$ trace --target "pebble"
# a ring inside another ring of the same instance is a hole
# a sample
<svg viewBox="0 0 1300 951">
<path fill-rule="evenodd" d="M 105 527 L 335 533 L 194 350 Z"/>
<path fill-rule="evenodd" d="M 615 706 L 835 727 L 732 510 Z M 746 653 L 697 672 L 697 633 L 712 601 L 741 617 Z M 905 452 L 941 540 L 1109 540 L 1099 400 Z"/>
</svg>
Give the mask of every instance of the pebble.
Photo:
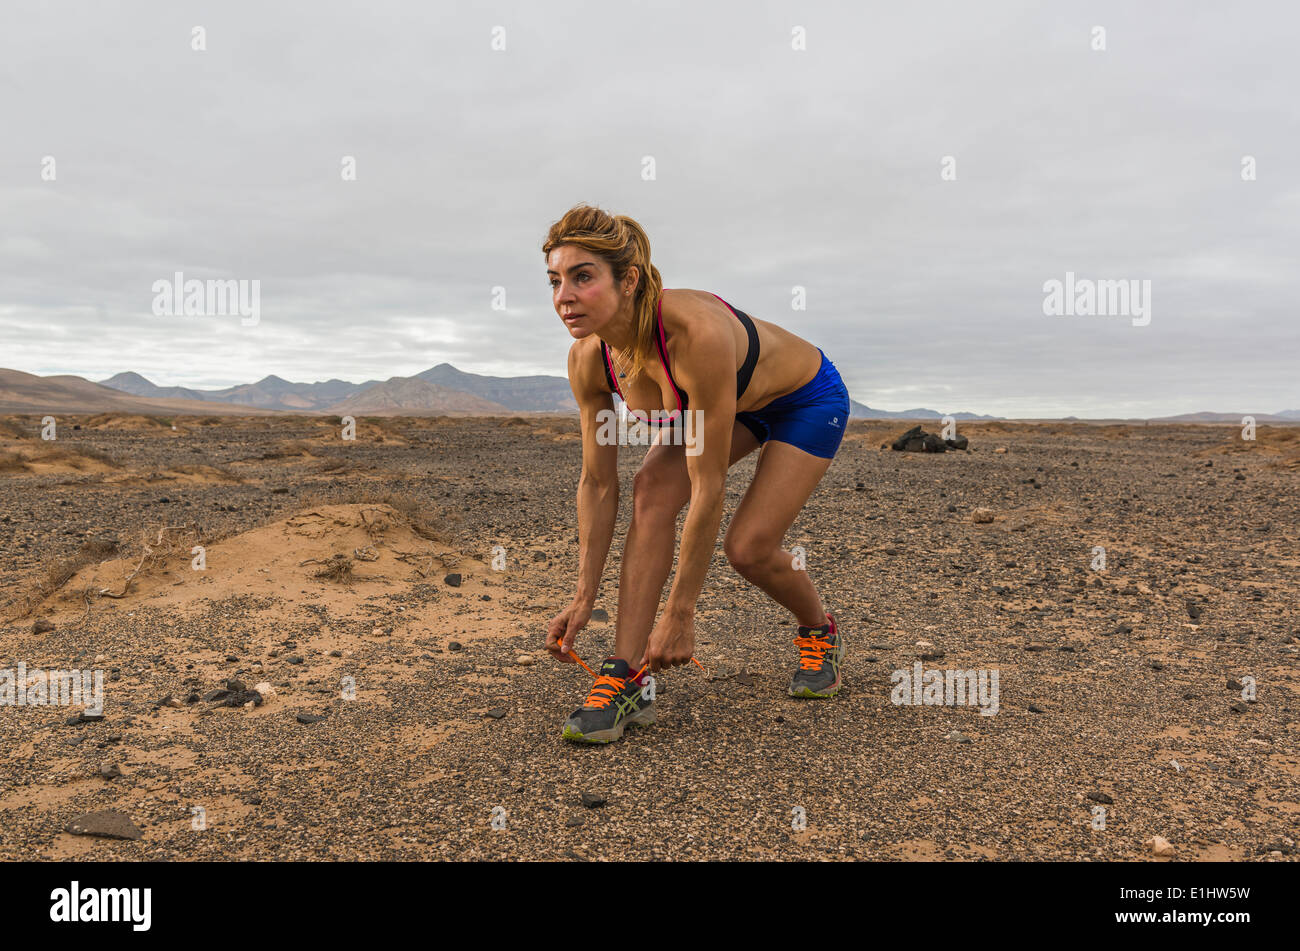
<svg viewBox="0 0 1300 951">
<path fill-rule="evenodd" d="M 295 716 L 298 722 L 304 724 L 314 724 L 325 720 L 327 716 L 305 713 L 299 713 Z"/>
<path fill-rule="evenodd" d="M 951 731 L 945 738 L 948 740 L 958 743 L 968 743 L 972 742 L 970 738 L 959 731 Z"/>
<path fill-rule="evenodd" d="M 602 806 L 607 802 L 606 797 L 596 793 L 582 792 L 580 796 L 582 803 L 585 807 L 590 809 Z"/>
<path fill-rule="evenodd" d="M 111 780 L 123 776 L 119 766 L 115 764 L 105 764 L 100 766 L 99 771 L 100 777 L 107 780 Z"/>
<path fill-rule="evenodd" d="M 1093 790 L 1086 793 L 1086 798 L 1093 801 L 1105 804 L 1113 804 L 1114 800 L 1109 794 L 1096 790 Z"/>
<path fill-rule="evenodd" d="M 516 664 L 523 666 L 528 666 L 534 664 L 534 659 L 531 655 L 525 654 L 521 654 L 516 659 Z"/>
<path fill-rule="evenodd" d="M 994 521 L 995 517 L 992 510 L 984 507 L 981 507 L 974 510 L 971 515 L 971 520 L 975 523 L 979 524 L 990 523 Z"/>
<path fill-rule="evenodd" d="M 1159 856 L 1171 856 L 1174 852 L 1173 846 L 1164 838 L 1160 836 L 1153 836 L 1142 843 L 1147 846 L 1154 855 Z"/>
</svg>

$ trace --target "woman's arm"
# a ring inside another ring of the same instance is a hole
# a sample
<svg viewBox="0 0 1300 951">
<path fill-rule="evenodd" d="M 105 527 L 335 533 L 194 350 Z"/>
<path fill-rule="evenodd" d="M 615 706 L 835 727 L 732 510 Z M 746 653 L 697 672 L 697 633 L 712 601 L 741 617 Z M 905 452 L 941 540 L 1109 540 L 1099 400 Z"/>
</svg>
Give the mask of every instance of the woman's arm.
<svg viewBox="0 0 1300 951">
<path fill-rule="evenodd" d="M 721 519 L 736 411 L 735 374 L 718 371 L 719 367 L 735 366 L 735 342 L 730 332 L 714 323 L 701 320 L 692 323 L 675 364 L 677 377 L 690 398 L 694 445 L 686 445 L 686 462 L 691 484 L 691 495 L 683 532 L 676 573 L 666 606 L 666 612 L 683 617 L 692 615 L 715 550 Z"/>
<path fill-rule="evenodd" d="M 610 429 L 606 421 L 613 417 L 613 397 L 592 380 L 581 363 L 584 341 L 576 341 L 569 352 L 569 378 L 575 398 L 579 402 L 583 450 L 582 469 L 577 492 L 577 509 L 580 544 L 580 565 L 575 600 L 589 606 L 594 604 L 612 540 L 618 509 L 619 488 L 616 439 L 601 438 L 602 428 L 607 435 Z"/>
</svg>

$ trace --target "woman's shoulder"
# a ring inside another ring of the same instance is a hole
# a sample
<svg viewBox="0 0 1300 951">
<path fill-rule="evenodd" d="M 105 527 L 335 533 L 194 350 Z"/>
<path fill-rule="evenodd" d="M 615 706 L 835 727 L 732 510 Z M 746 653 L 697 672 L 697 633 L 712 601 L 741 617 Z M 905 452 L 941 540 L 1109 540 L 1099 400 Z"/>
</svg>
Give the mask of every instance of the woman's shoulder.
<svg viewBox="0 0 1300 951">
<path fill-rule="evenodd" d="M 727 307 L 720 298 L 710 292 L 683 288 L 663 289 L 659 304 L 659 314 L 666 337 L 670 339 L 676 337 L 678 341 L 706 338 L 711 335 L 727 332 L 726 318 L 730 316 Z"/>
</svg>

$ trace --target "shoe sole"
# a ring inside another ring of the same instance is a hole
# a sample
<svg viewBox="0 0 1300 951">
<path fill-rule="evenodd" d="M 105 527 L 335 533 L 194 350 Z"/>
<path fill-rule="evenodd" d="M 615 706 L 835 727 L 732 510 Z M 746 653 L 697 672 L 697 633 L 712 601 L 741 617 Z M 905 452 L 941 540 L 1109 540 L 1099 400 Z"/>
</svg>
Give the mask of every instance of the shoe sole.
<svg viewBox="0 0 1300 951">
<path fill-rule="evenodd" d="M 628 717 L 609 729 L 592 732 L 585 734 L 573 730 L 566 724 L 561 737 L 574 742 L 593 744 L 605 744 L 616 741 L 622 737 L 625 729 L 630 726 L 649 726 L 655 723 L 656 719 L 653 707 L 647 707 Z"/>
</svg>

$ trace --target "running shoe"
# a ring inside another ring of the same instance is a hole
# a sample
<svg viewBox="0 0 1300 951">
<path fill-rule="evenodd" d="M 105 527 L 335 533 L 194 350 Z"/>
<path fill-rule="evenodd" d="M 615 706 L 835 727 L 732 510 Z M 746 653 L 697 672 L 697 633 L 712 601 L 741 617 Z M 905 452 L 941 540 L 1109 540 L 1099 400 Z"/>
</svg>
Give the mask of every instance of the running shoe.
<svg viewBox="0 0 1300 951">
<path fill-rule="evenodd" d="M 793 677 L 788 691 L 791 696 L 809 698 L 830 698 L 839 691 L 841 684 L 841 666 L 844 655 L 844 645 L 835 623 L 834 615 L 828 612 L 828 623 L 818 627 L 799 626 L 794 642 L 800 651 L 800 667 Z"/>
<path fill-rule="evenodd" d="M 609 743 L 622 737 L 625 727 L 648 725 L 655 723 L 653 700 L 642 698 L 643 685 L 632 679 L 633 673 L 626 661 L 614 657 L 604 662 L 583 706 L 572 714 L 563 726 L 563 737 L 574 742 L 595 743 Z"/>
</svg>

